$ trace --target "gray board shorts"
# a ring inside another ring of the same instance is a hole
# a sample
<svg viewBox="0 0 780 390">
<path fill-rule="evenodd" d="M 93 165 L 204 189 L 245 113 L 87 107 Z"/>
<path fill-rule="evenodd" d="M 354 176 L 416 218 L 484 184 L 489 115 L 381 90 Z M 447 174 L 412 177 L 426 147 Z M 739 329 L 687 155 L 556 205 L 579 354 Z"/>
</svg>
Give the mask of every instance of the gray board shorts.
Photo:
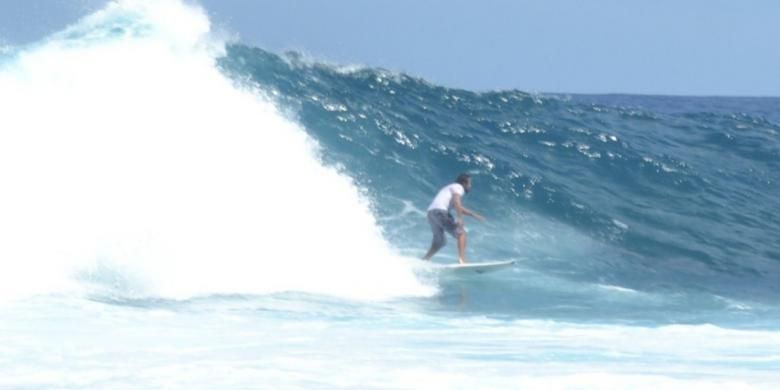
<svg viewBox="0 0 780 390">
<path fill-rule="evenodd" d="M 456 238 L 465 233 L 465 231 L 463 227 L 457 224 L 454 217 L 447 211 L 438 209 L 428 210 L 427 217 L 433 233 L 433 245 L 441 246 L 446 243 L 446 238 L 444 234 L 445 231 Z"/>
</svg>

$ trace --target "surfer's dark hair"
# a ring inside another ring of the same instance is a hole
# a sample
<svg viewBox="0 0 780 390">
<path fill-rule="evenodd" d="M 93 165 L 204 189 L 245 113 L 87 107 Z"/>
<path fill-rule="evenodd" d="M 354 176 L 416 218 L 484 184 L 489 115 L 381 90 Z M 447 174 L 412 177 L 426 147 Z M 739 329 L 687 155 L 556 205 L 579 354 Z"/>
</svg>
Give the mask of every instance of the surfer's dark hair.
<svg viewBox="0 0 780 390">
<path fill-rule="evenodd" d="M 455 182 L 464 186 L 466 185 L 466 183 L 471 177 L 470 175 L 465 173 L 461 173 L 456 179 Z"/>
</svg>

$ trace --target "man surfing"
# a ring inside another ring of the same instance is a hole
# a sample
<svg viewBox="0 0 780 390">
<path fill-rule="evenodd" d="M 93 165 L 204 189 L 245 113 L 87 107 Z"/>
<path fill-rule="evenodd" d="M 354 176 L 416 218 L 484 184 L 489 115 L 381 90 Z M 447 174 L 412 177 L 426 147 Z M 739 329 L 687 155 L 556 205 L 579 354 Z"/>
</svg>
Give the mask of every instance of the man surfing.
<svg viewBox="0 0 780 390">
<path fill-rule="evenodd" d="M 433 233 L 433 240 L 429 250 L 423 259 L 428 260 L 446 244 L 445 231 L 458 240 L 459 264 L 467 264 L 465 254 L 467 235 L 464 226 L 464 218 L 467 214 L 483 222 L 485 218 L 463 206 L 462 197 L 471 190 L 471 176 L 464 173 L 458 176 L 454 182 L 442 188 L 434 198 L 427 211 L 427 217 Z M 450 212 L 451 207 L 456 210 L 458 216 L 457 221 Z"/>
</svg>

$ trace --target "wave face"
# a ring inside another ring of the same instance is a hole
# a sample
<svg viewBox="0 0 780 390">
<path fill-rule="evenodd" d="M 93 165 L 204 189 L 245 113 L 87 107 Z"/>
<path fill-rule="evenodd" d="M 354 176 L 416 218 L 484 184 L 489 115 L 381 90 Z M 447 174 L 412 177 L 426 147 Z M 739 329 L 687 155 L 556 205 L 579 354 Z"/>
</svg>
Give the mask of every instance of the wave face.
<svg viewBox="0 0 780 390">
<path fill-rule="evenodd" d="M 527 269 L 565 280 L 638 291 L 661 292 L 704 292 L 717 297 L 775 302 L 780 296 L 776 287 L 780 277 L 780 174 L 780 98 L 725 98 L 614 96 L 545 96 L 512 91 L 478 93 L 433 85 L 417 78 L 380 69 L 336 66 L 310 60 L 297 53 L 278 55 L 242 45 L 231 45 L 219 63 L 227 74 L 252 82 L 294 113 L 310 134 L 322 144 L 325 160 L 340 165 L 368 191 L 388 238 L 395 246 L 419 255 L 428 246 L 429 232 L 422 214 L 435 191 L 462 171 L 474 174 L 474 190 L 467 198 L 467 204 L 490 218 L 490 225 L 471 224 L 471 256 L 480 259 L 518 258 Z"/>
</svg>

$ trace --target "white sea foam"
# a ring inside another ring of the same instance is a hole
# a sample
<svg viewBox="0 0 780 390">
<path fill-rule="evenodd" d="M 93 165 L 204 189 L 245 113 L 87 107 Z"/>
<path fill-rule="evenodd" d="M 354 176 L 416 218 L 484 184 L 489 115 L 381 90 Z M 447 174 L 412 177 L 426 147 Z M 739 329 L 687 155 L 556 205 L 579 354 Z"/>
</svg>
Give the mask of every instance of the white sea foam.
<svg viewBox="0 0 780 390">
<path fill-rule="evenodd" d="M 418 282 L 408 261 L 399 257 L 384 239 L 367 202 L 350 178 L 320 163 L 317 144 L 297 125 L 251 89 L 238 87 L 216 69 L 215 61 L 225 44 L 212 36 L 208 17 L 202 9 L 171 0 L 116 1 L 46 41 L 20 51 L 17 58 L 0 66 L 0 182 L 4 183 L 0 198 L 0 299 L 22 295 L 80 290 L 90 284 L 114 293 L 182 298 L 213 293 L 267 293 L 293 290 L 363 299 L 377 299 L 433 293 L 433 289 Z"/>
<path fill-rule="evenodd" d="M 680 325 L 652 327 L 566 323 L 534 320 L 506 321 L 477 316 L 432 316 L 421 312 L 392 310 L 386 305 L 361 304 L 357 312 L 353 306 L 343 317 L 338 305 L 319 306 L 310 300 L 299 309 L 286 302 L 276 312 L 273 298 L 257 299 L 251 308 L 229 307 L 175 311 L 133 310 L 123 306 L 84 301 L 68 306 L 46 299 L 36 300 L 41 306 L 30 303 L 14 308 L 0 307 L 0 316 L 15 320 L 0 322 L 0 387 L 122 388 L 130 385 L 147 388 L 250 388 L 259 383 L 281 388 L 347 388 L 418 388 L 420 383 L 431 389 L 472 388 L 507 389 L 524 388 L 567 389 L 661 388 L 688 389 L 776 388 L 780 382 L 775 369 L 780 361 L 780 335 L 777 331 L 728 329 L 710 325 Z M 48 351 L 54 334 L 60 342 L 55 355 Z M 296 312 L 292 319 L 284 314 Z"/>
</svg>

